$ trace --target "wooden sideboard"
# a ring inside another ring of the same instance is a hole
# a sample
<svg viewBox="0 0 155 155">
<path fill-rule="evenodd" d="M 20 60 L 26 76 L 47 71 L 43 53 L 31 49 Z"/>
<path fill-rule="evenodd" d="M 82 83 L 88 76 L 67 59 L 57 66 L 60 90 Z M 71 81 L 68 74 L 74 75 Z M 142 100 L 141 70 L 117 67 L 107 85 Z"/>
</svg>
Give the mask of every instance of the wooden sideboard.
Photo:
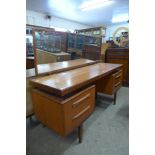
<svg viewBox="0 0 155 155">
<path fill-rule="evenodd" d="M 95 105 L 95 101 L 96 93 L 99 92 L 105 93 L 111 95 L 116 94 L 117 90 L 121 87 L 122 77 L 122 65 L 118 64 L 113 64 L 97 62 L 96 63 L 81 67 L 77 67 L 77 68 L 65 71 L 54 73 L 50 75 L 43 76 L 37 77 L 30 79 L 30 85 L 33 87 L 31 92 L 33 105 L 35 114 L 40 121 L 49 128 L 57 133 L 62 136 L 66 136 L 71 133 L 74 129 L 78 127 L 79 142 L 83 141 L 82 140 L 82 132 L 81 128 L 82 124 L 89 116 L 93 112 Z"/>
<path fill-rule="evenodd" d="M 125 86 L 129 86 L 129 49 L 127 48 L 109 48 L 106 50 L 105 61 L 105 62 L 110 63 L 123 64 L 123 85 Z"/>
</svg>

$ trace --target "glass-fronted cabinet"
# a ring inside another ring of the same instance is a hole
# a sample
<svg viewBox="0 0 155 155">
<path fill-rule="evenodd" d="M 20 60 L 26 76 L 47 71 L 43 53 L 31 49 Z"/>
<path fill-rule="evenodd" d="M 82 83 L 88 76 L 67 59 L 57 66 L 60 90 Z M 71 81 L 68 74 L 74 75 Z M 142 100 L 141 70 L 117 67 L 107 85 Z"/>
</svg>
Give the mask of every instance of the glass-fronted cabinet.
<svg viewBox="0 0 155 155">
<path fill-rule="evenodd" d="M 66 35 L 65 33 L 57 32 L 53 31 L 53 32 L 36 31 L 35 34 L 36 42 L 36 46 L 38 49 L 45 50 L 45 51 L 54 53 L 65 52 L 66 50 Z"/>
</svg>

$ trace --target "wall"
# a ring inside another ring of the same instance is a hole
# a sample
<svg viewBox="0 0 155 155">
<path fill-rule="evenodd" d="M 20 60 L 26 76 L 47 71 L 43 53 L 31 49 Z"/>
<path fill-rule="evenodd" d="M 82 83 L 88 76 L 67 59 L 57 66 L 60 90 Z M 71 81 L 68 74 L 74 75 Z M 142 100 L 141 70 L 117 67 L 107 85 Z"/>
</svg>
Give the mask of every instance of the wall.
<svg viewBox="0 0 155 155">
<path fill-rule="evenodd" d="M 51 27 L 51 26 L 53 27 L 64 28 L 68 30 L 82 29 L 86 28 L 90 28 L 93 26 L 86 25 L 79 23 L 67 20 L 53 16 L 52 16 L 51 20 L 46 19 L 46 14 L 39 13 L 34 11 L 28 10 L 26 10 L 26 24 L 36 25 L 38 26 Z M 123 24 L 119 24 L 107 27 L 106 32 L 106 37 L 102 39 L 102 42 L 106 42 L 106 40 L 109 40 L 109 37 L 112 37 L 115 30 L 119 27 L 129 27 L 129 24 L 127 23 Z"/>
<path fill-rule="evenodd" d="M 51 27 L 51 26 L 55 27 L 64 28 L 69 30 L 82 29 L 91 27 L 92 26 L 82 24 L 80 23 L 75 22 L 67 20 L 53 16 L 52 16 L 51 20 L 45 18 L 46 16 L 46 14 L 39 13 L 34 11 L 28 10 L 26 10 L 26 24 L 36 25 L 38 26 Z"/>
<path fill-rule="evenodd" d="M 128 27 L 129 29 L 129 23 L 124 23 L 126 24 L 120 24 L 107 27 L 106 32 L 106 38 L 105 36 L 104 40 L 109 40 L 109 37 L 112 37 L 115 30 L 120 27 Z"/>
</svg>

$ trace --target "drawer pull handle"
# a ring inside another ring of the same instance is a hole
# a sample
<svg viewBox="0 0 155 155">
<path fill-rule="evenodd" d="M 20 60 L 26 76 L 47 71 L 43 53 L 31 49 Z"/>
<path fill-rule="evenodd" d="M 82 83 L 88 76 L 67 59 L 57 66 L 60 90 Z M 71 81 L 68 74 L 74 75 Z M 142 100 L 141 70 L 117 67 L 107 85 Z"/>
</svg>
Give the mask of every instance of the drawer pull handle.
<svg viewBox="0 0 155 155">
<path fill-rule="evenodd" d="M 120 70 L 116 73 L 118 74 L 122 74 L 122 70 Z"/>
<path fill-rule="evenodd" d="M 78 118 L 79 117 L 84 113 L 90 108 L 90 105 L 88 106 L 82 111 L 73 117 L 73 120 Z"/>
<path fill-rule="evenodd" d="M 115 84 L 115 87 L 119 86 L 120 84 L 121 86 L 121 82 L 117 82 L 119 83 Z"/>
<path fill-rule="evenodd" d="M 75 107 L 81 102 L 88 98 L 90 95 L 91 94 L 87 94 L 87 95 L 83 97 L 77 101 L 73 103 L 73 107 Z"/>
<path fill-rule="evenodd" d="M 119 75 L 114 78 L 117 79 L 121 77 L 121 75 Z"/>
</svg>

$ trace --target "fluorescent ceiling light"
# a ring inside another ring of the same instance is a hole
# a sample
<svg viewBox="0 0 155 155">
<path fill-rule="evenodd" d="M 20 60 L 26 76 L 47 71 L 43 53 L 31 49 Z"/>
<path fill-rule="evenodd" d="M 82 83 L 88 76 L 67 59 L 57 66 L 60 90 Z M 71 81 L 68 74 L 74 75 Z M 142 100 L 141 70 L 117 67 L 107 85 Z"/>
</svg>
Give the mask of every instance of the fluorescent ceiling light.
<svg viewBox="0 0 155 155">
<path fill-rule="evenodd" d="M 83 11 L 90 10 L 98 8 L 109 5 L 115 2 L 111 0 L 89 0 L 91 1 L 87 1 L 83 3 L 80 7 Z"/>
<path fill-rule="evenodd" d="M 67 30 L 68 29 L 58 27 L 50 26 L 50 27 L 55 29 L 55 31 L 57 31 L 66 32 Z"/>
<path fill-rule="evenodd" d="M 112 18 L 112 23 L 124 22 L 129 20 L 128 14 L 122 14 L 124 15 L 120 15 Z"/>
</svg>

